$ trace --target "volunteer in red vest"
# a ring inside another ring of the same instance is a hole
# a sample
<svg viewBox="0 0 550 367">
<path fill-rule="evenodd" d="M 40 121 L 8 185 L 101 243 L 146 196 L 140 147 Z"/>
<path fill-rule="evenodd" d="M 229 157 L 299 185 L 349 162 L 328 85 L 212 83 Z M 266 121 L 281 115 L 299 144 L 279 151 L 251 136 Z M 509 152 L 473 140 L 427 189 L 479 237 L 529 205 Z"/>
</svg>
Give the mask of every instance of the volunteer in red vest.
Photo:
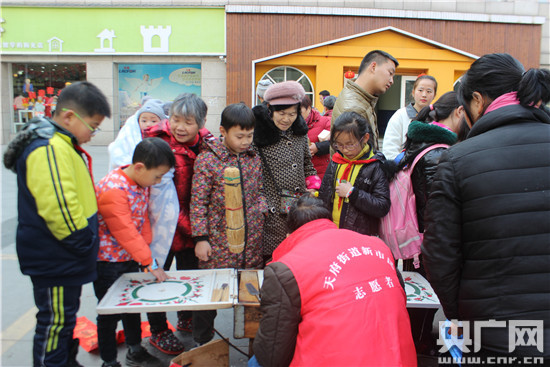
<svg viewBox="0 0 550 367">
<path fill-rule="evenodd" d="M 263 314 L 253 346 L 257 362 L 262 366 L 416 366 L 417 362 L 406 306 L 406 296 L 395 269 L 393 257 L 388 247 L 379 239 L 336 227 L 330 218 L 330 213 L 321 200 L 311 197 L 302 197 L 292 207 L 288 216 L 288 226 L 290 234 L 273 253 L 273 261 L 265 268 L 263 285 L 261 291 L 261 310 Z"/>
</svg>

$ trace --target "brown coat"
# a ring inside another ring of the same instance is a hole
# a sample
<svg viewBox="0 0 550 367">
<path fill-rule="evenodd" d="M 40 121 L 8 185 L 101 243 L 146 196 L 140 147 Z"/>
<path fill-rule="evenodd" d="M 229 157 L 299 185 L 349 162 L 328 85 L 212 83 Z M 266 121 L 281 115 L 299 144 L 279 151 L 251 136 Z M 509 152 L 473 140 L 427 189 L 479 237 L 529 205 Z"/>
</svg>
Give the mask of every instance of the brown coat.
<svg viewBox="0 0 550 367">
<path fill-rule="evenodd" d="M 335 120 L 344 112 L 355 112 L 366 118 L 369 123 L 374 134 L 374 149 L 378 151 L 378 138 L 377 117 L 374 109 L 378 100 L 378 98 L 372 95 L 363 89 L 357 84 L 351 80 L 347 80 L 335 103 L 332 115 L 331 126 L 333 125 Z"/>
</svg>

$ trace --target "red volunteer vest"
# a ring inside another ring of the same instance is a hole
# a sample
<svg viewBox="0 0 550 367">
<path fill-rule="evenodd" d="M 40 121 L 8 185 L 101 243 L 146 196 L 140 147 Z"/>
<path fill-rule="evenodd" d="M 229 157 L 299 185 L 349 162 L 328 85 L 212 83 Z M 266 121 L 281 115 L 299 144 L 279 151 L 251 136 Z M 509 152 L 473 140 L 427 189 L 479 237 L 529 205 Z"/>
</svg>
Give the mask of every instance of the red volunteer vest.
<svg viewBox="0 0 550 367">
<path fill-rule="evenodd" d="M 288 237 L 273 253 L 273 259 L 287 265 L 293 273 L 299 287 L 302 303 L 301 312 L 302 320 L 300 324 L 295 352 L 291 366 L 416 366 L 417 362 L 406 305 L 406 297 L 397 277 L 391 252 L 380 239 L 337 228 L 331 220 L 321 219 L 305 224 Z"/>
</svg>

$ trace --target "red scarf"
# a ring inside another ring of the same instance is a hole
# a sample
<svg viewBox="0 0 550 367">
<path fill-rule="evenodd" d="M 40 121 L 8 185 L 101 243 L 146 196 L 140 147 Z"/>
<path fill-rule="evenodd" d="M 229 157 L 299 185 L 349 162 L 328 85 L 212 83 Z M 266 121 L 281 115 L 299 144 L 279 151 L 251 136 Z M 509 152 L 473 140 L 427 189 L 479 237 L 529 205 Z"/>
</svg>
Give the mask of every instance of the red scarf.
<svg viewBox="0 0 550 367">
<path fill-rule="evenodd" d="M 86 157 L 85 162 L 89 171 L 92 181 L 95 190 L 95 184 L 93 176 L 92 163 L 92 159 L 91 155 L 80 146 L 77 144 L 73 144 L 73 147 L 74 145 L 76 151 L 82 154 Z"/>
<path fill-rule="evenodd" d="M 374 158 L 363 160 L 350 160 L 341 155 L 338 151 L 332 157 L 333 161 L 338 164 L 346 165 L 342 174 L 341 180 L 348 180 L 353 165 L 370 164 L 378 159 Z M 344 198 L 339 197 L 338 209 L 340 209 Z"/>
</svg>

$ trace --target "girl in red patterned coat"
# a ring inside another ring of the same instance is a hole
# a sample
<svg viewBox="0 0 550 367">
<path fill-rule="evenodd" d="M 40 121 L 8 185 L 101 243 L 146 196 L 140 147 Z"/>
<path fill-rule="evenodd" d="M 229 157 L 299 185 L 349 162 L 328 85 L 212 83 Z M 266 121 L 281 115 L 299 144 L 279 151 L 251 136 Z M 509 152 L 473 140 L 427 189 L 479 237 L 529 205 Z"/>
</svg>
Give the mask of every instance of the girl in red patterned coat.
<svg viewBox="0 0 550 367">
<path fill-rule="evenodd" d="M 183 93 L 174 100 L 170 110 L 170 118 L 145 130 L 144 137 L 159 137 L 168 142 L 175 156 L 176 162 L 175 166 L 174 179 L 180 207 L 176 230 L 170 251 L 164 265 L 164 270 L 169 270 L 174 259 L 176 260 L 176 270 L 182 270 L 197 269 L 198 265 L 194 250 L 189 212 L 189 207 L 191 199 L 191 184 L 195 160 L 199 153 L 203 139 L 214 139 L 208 130 L 204 128 L 207 112 L 207 107 L 204 101 L 195 94 Z M 165 313 L 149 313 L 148 316 L 151 328 L 152 335 L 149 340 L 152 345 L 167 354 L 180 354 L 184 349 L 183 344 L 168 327 Z M 186 332 L 192 332 L 192 311 L 178 311 L 177 329 Z"/>
<path fill-rule="evenodd" d="M 204 269 L 227 268 L 261 268 L 263 263 L 261 243 L 261 237 L 265 214 L 268 210 L 262 187 L 261 160 L 251 146 L 254 133 L 255 119 L 252 110 L 242 103 L 229 105 L 222 111 L 220 133 L 224 139 L 205 141 L 206 147 L 196 160 L 194 168 L 190 214 L 196 256 L 199 260 L 199 268 Z M 224 170 L 228 167 L 235 167 L 239 169 L 242 186 L 242 198 L 244 210 L 245 230 L 245 244 L 243 252 L 237 254 L 230 252 L 227 244 L 225 212 L 226 208 Z M 193 313 L 193 336 L 196 343 L 203 344 L 212 339 L 216 310 L 211 311 L 197 311 Z"/>
</svg>

